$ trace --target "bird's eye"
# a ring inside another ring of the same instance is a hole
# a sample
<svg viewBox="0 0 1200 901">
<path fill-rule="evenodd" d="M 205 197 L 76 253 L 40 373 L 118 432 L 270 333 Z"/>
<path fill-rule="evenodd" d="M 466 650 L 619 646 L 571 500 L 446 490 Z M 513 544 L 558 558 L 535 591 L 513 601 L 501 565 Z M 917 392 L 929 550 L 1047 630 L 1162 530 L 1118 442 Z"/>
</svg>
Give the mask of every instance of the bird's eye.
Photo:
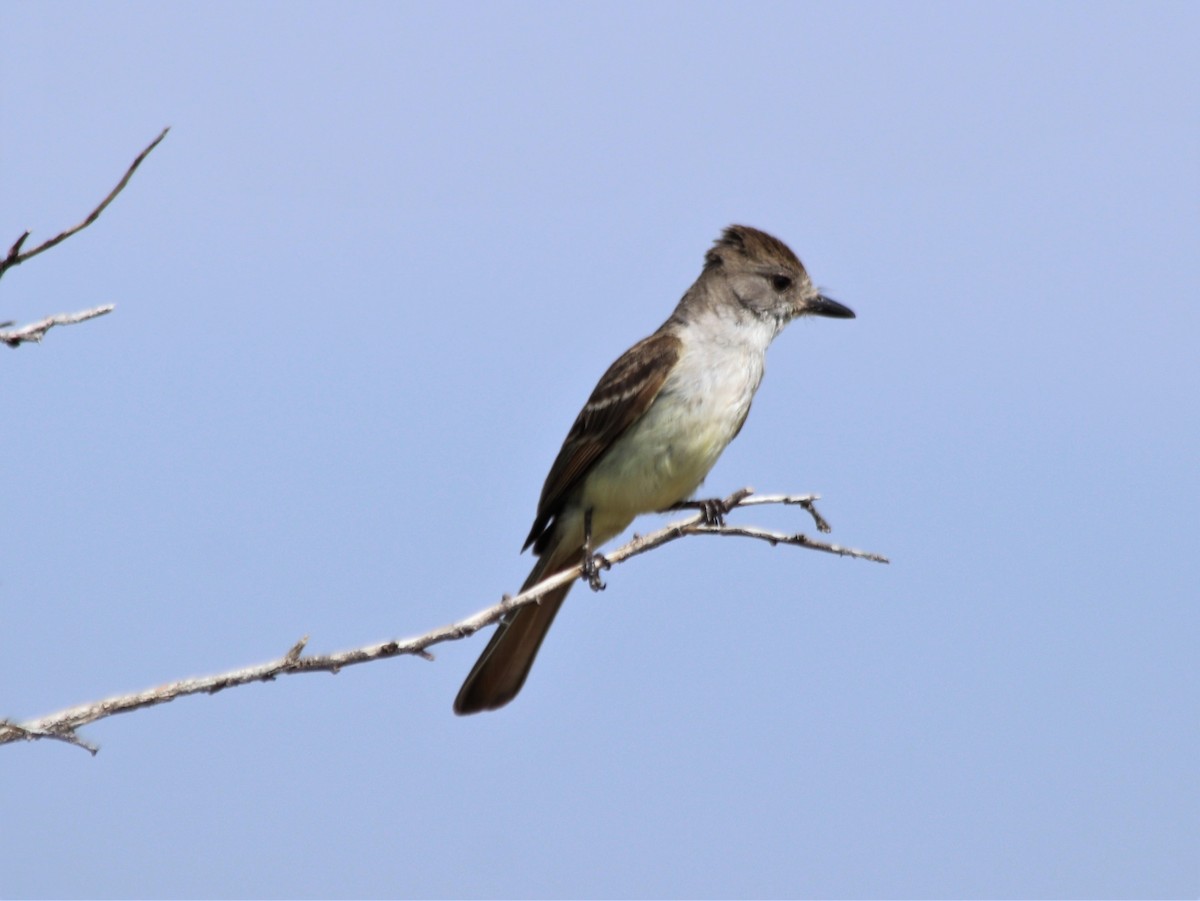
<svg viewBox="0 0 1200 901">
<path fill-rule="evenodd" d="M 792 286 L 792 279 L 785 275 L 775 275 L 771 277 L 771 282 L 774 289 L 779 292 L 785 291 Z"/>
</svg>

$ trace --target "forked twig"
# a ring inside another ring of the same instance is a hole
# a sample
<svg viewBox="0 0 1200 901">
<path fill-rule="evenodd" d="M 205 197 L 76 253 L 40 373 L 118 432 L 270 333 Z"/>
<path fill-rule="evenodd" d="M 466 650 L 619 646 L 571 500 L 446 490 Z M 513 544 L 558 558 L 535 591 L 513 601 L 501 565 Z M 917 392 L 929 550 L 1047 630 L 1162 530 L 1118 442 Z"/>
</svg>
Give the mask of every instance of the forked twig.
<svg viewBox="0 0 1200 901">
<path fill-rule="evenodd" d="M 27 230 L 19 236 L 4 257 L 0 259 L 0 278 L 8 270 L 53 247 L 92 224 L 125 187 L 134 173 L 151 151 L 165 138 L 170 128 L 165 129 L 140 153 L 130 165 L 121 179 L 102 201 L 78 224 L 61 232 L 30 250 L 21 252 L 31 233 Z M 12 322 L 0 323 L 0 341 L 14 348 L 28 342 L 40 342 L 47 331 L 54 326 L 74 324 L 106 314 L 115 308 L 110 304 L 78 312 L 55 314 L 20 328 L 8 329 Z"/>
</svg>

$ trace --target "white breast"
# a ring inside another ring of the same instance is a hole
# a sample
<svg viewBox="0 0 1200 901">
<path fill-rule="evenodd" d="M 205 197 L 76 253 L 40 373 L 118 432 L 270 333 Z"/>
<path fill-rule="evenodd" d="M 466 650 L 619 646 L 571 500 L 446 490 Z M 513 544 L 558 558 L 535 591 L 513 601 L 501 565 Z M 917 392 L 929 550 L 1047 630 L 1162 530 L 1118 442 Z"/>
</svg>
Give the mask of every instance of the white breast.
<svg viewBox="0 0 1200 901">
<path fill-rule="evenodd" d="M 621 532 L 637 514 L 660 510 L 693 495 L 744 420 L 763 374 L 764 352 L 774 330 L 769 334 L 739 334 L 737 343 L 727 343 L 728 330 L 718 328 L 715 335 L 697 326 L 685 340 L 683 353 L 648 412 L 624 434 L 589 474 L 583 490 L 582 504 L 595 510 L 594 531 L 598 534 Z"/>
</svg>

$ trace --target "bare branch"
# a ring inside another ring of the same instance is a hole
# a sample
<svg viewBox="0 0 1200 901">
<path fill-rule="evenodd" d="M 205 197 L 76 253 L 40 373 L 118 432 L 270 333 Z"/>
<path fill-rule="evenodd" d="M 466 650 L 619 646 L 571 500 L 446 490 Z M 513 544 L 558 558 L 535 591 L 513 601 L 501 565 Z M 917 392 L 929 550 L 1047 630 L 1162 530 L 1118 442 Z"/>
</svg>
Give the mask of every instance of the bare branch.
<svg viewBox="0 0 1200 901">
<path fill-rule="evenodd" d="M 392 640 L 330 654 L 304 656 L 309 637 L 300 638 L 282 657 L 269 662 L 214 675 L 180 680 L 140 692 L 113 697 L 72 707 L 25 723 L 0 720 L 0 744 L 46 739 L 61 740 L 84 748 L 95 754 L 98 749 L 78 736 L 77 728 L 113 715 L 165 703 L 182 696 L 203 693 L 214 694 L 225 689 L 254 682 L 269 682 L 282 675 L 317 672 L 338 673 L 343 667 L 404 655 L 434 659 L 427 649 L 443 642 L 463 639 L 496 622 L 512 610 L 538 602 L 542 596 L 559 586 L 581 577 L 583 566 L 576 566 L 556 574 L 516 596 L 504 596 L 501 602 L 462 620 L 410 639 Z M 804 547 L 834 554 L 885 563 L 890 562 L 881 555 L 822 542 L 798 534 L 786 534 L 756 528 L 709 524 L 705 511 L 634 539 L 607 555 L 596 557 L 605 568 L 689 535 L 724 535 L 755 538 L 772 543 Z M 727 510 L 765 504 L 800 505 L 810 513 L 819 527 L 829 528 L 815 508 L 816 495 L 752 495 L 747 487 L 717 502 L 695 502 L 702 508 L 717 504 Z"/>
<path fill-rule="evenodd" d="M 125 187 L 136 170 L 147 156 L 165 137 L 170 127 L 163 130 L 134 160 L 118 183 L 91 213 L 81 222 L 28 251 L 22 253 L 21 249 L 30 234 L 29 230 L 25 232 L 14 242 L 7 255 L 0 261 L 0 278 L 9 269 L 53 247 L 92 224 Z"/>
<path fill-rule="evenodd" d="M 110 304 L 75 313 L 56 314 L 20 328 L 8 331 L 0 330 L 0 341 L 12 347 L 17 347 L 24 342 L 40 342 L 46 331 L 54 326 L 73 324 L 104 315 L 116 308 Z"/>
</svg>

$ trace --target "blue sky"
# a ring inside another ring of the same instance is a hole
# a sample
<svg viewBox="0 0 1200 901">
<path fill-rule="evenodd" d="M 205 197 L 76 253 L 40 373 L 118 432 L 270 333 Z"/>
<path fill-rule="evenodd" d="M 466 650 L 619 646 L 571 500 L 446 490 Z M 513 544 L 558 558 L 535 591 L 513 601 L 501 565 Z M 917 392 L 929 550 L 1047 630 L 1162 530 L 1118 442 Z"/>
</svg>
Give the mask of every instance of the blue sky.
<svg viewBox="0 0 1200 901">
<path fill-rule="evenodd" d="M 1083 897 L 1196 896 L 1200 823 L 1197 570 L 1198 209 L 1197 6 L 1188 4 L 211 5 L 6 5 L 1 46 L 0 240 L 47 237 L 83 216 L 163 125 L 173 130 L 96 226 L 2 279 L 0 318 L 22 321 L 113 301 L 116 313 L 3 355 L 5 496 L 0 524 L 0 714 L 14 718 L 278 656 L 304 633 L 318 652 L 415 634 L 481 609 L 521 584 L 530 560 L 518 555 L 546 471 L 577 409 L 610 360 L 667 316 L 722 226 L 742 221 L 781 236 L 856 320 L 797 322 L 775 343 L 751 418 L 705 487 L 819 493 L 836 541 L 889 554 L 891 567 L 730 540 L 681 542 L 610 572 L 606 593 L 573 592 L 520 699 L 497 715 L 455 719 L 449 705 L 484 638 L 439 648 L 436 663 L 403 659 L 191 699 L 92 725 L 99 757 L 56 743 L 1 748 L 3 896 L 778 896 Z M 745 523 L 809 529 L 790 512 L 746 511 Z"/>
</svg>

